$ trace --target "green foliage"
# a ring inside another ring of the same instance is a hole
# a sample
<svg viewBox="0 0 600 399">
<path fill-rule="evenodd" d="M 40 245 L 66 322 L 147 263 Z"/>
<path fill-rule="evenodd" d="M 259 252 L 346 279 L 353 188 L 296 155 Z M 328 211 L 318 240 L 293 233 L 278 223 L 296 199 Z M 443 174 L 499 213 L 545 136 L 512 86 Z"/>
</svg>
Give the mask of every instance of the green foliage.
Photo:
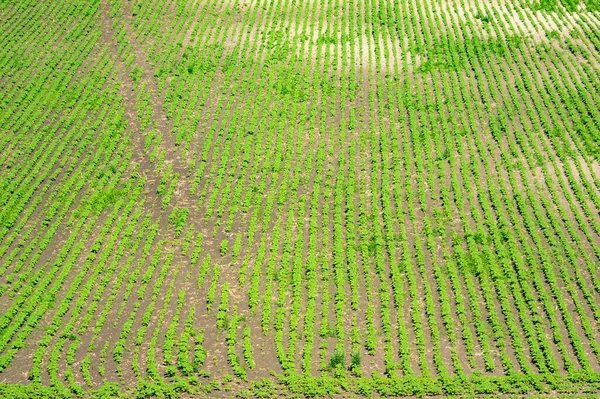
<svg viewBox="0 0 600 399">
<path fill-rule="evenodd" d="M 245 392 L 240 395 L 243 397 L 262 399 L 267 399 L 276 398 L 279 390 L 273 380 L 264 378 L 264 379 L 257 381 L 251 383 L 249 389 Z"/>
<path fill-rule="evenodd" d="M 425 54 L 425 60 L 419 67 L 419 72 L 428 72 L 434 70 L 462 70 L 471 62 L 471 55 L 475 50 L 482 55 L 487 54 L 502 57 L 506 56 L 510 49 L 519 48 L 522 42 L 521 36 L 511 35 L 504 39 L 484 39 L 477 37 L 473 37 L 460 41 L 452 37 L 447 36 L 435 41 L 432 47 L 428 48 Z M 490 18 L 482 14 L 477 14 L 476 18 L 488 23 Z"/>
<path fill-rule="evenodd" d="M 187 222 L 189 214 L 189 210 L 186 208 L 174 208 L 171 213 L 169 217 L 169 222 L 174 226 L 175 230 L 175 236 L 176 238 L 180 236 Z"/>
<path fill-rule="evenodd" d="M 474 17 L 479 20 L 483 22 L 483 23 L 487 23 L 491 21 L 491 18 L 486 15 L 480 11 L 478 11 L 475 15 Z"/>
<path fill-rule="evenodd" d="M 350 370 L 354 372 L 359 372 L 361 367 L 361 355 L 359 350 L 356 350 L 352 352 L 352 354 L 350 364 Z"/>
<path fill-rule="evenodd" d="M 328 364 L 328 368 L 331 370 L 342 369 L 344 368 L 345 358 L 345 353 L 339 350 L 336 350 L 331 357 Z"/>
<path fill-rule="evenodd" d="M 137 64 L 131 71 L 130 73 L 130 77 L 136 84 L 141 79 L 143 71 L 142 70 Z"/>
<path fill-rule="evenodd" d="M 538 10 L 543 11 L 550 12 L 555 11 L 558 5 L 558 0 L 540 0 L 539 2 L 534 8 Z"/>
<path fill-rule="evenodd" d="M 319 44 L 335 44 L 339 41 L 335 37 L 326 35 L 320 35 L 318 38 L 316 43 Z"/>
<path fill-rule="evenodd" d="M 371 377 L 333 377 L 327 376 L 315 377 L 292 374 L 271 379 L 264 379 L 252 382 L 247 390 L 240 392 L 240 397 L 253 398 L 264 398 L 285 397 L 290 394 L 306 397 L 329 397 L 342 394 L 346 395 L 352 393 L 365 396 L 380 395 L 386 397 L 449 395 L 455 396 L 492 395 L 524 395 L 536 392 L 548 392 L 559 391 L 565 394 L 579 394 L 583 396 L 600 388 L 600 373 L 577 371 L 564 376 L 557 374 L 544 374 L 536 375 L 514 374 L 507 376 L 483 376 L 479 375 L 444 377 L 438 378 L 409 376 L 403 377 L 382 377 L 376 373 Z M 181 378 L 175 376 L 171 382 L 162 381 L 156 382 L 144 381 L 131 388 L 125 388 L 113 383 L 108 383 L 95 390 L 85 392 L 83 398 L 149 398 L 153 397 L 166 398 L 177 398 L 184 394 L 196 394 L 218 390 L 221 384 L 215 379 L 208 385 L 200 385 L 197 377 Z M 0 395 L 7 399 L 27 399 L 74 398 L 73 393 L 63 388 L 34 385 L 0 384 Z M 223 383 L 233 382 L 232 376 L 224 376 Z"/>
<path fill-rule="evenodd" d="M 576 10 L 579 4 L 579 0 L 561 0 L 561 1 L 563 5 L 567 10 L 572 12 Z"/>
<path fill-rule="evenodd" d="M 95 213 L 99 213 L 109 208 L 110 206 L 115 204 L 118 199 L 124 195 L 124 191 L 120 189 L 111 189 L 100 192 L 96 192 L 83 201 L 80 207 L 76 212 L 81 216 L 89 212 Z"/>
<path fill-rule="evenodd" d="M 228 250 L 228 240 L 223 240 L 221 243 L 219 248 L 221 256 L 225 256 L 227 254 Z"/>
<path fill-rule="evenodd" d="M 600 320 L 599 180 L 596 160 L 600 159 L 597 0 L 532 0 L 498 8 L 491 1 L 474 2 L 461 12 L 425 2 L 317 2 L 93 1 L 14 2 L 1 11 L 6 27 L 0 51 L 0 120 L 0 301 L 0 371 L 10 382 L 22 378 L 21 369 L 29 367 L 29 385 L 0 385 L 0 397 L 99 397 L 156 398 L 237 395 L 248 397 L 371 397 L 571 395 L 597 394 L 600 388 L 598 327 Z M 252 382 L 274 360 L 283 374 Z"/>
</svg>

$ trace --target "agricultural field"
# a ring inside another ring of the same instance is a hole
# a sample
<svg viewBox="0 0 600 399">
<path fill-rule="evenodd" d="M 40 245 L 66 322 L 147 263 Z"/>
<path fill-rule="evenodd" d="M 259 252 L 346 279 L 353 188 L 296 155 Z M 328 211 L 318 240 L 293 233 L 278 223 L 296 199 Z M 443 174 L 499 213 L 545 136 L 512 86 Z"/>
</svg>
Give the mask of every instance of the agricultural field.
<svg viewBox="0 0 600 399">
<path fill-rule="evenodd" d="M 355 397 L 543 395 L 577 397 L 600 395 L 600 3 L 596 0 L 10 0 L 0 1 L 0 398 L 137 397 Z"/>
</svg>

